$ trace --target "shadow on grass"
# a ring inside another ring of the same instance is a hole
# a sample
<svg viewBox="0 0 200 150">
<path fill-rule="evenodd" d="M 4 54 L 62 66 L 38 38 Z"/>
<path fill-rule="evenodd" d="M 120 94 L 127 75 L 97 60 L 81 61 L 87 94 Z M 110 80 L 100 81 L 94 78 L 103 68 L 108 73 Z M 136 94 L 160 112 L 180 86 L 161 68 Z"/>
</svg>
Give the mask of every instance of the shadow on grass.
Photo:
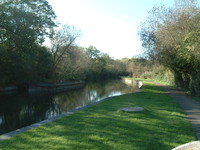
<svg viewBox="0 0 200 150">
<path fill-rule="evenodd" d="M 0 149 L 4 150 L 9 149 L 9 150 L 16 149 L 70 149 L 70 150 L 77 149 L 90 149 L 94 150 L 97 149 L 110 150 L 114 149 L 149 150 L 159 149 L 166 150 L 170 149 L 184 143 L 195 140 L 194 133 L 191 125 L 186 120 L 182 112 L 173 99 L 163 93 L 158 87 L 147 85 L 143 88 L 143 92 L 124 95 L 117 97 L 109 98 L 109 100 L 103 102 L 64 118 L 24 133 L 9 140 L 0 143 Z M 119 109 L 126 106 L 140 106 L 146 109 L 145 111 L 134 113 L 123 112 Z"/>
<path fill-rule="evenodd" d="M 128 121 L 120 121 L 120 122 L 116 119 L 97 118 L 92 120 L 90 119 L 88 120 L 84 118 L 84 119 L 74 121 L 75 125 L 73 124 L 67 123 L 64 125 L 55 126 L 54 129 L 49 130 L 50 128 L 44 128 L 36 133 L 30 132 L 29 134 L 19 138 L 20 143 L 14 143 L 9 147 L 12 149 L 23 149 L 23 145 L 25 148 L 34 149 L 40 148 L 45 149 L 63 149 L 61 148 L 70 149 L 148 149 L 147 144 L 153 148 L 157 145 L 164 147 L 167 146 L 159 142 L 159 138 L 158 141 L 152 140 L 150 135 L 154 133 L 154 131 L 138 125 L 131 123 Z M 39 142 L 37 139 L 42 139 L 43 142 Z M 20 144 L 23 143 L 29 144 L 29 146 Z M 70 120 L 65 120 L 68 121 Z M 133 144 L 130 143 L 135 143 Z"/>
</svg>

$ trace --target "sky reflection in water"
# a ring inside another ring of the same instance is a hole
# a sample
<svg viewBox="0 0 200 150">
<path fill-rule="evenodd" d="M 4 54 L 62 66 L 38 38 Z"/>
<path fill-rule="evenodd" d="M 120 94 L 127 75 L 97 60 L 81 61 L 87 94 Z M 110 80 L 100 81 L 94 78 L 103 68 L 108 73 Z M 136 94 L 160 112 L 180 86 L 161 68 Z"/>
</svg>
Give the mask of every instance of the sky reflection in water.
<svg viewBox="0 0 200 150">
<path fill-rule="evenodd" d="M 134 92 L 135 88 L 130 86 L 128 86 L 121 81 L 117 80 L 118 81 L 95 82 L 86 84 L 84 88 L 80 89 L 73 90 L 60 93 L 48 94 L 41 94 L 29 95 L 26 93 L 7 95 L 0 95 L 0 134 L 2 134 L 40 121 L 51 118 L 60 114 L 64 112 L 90 104 L 101 100 L 107 97 L 115 96 L 123 94 L 130 93 Z"/>
</svg>

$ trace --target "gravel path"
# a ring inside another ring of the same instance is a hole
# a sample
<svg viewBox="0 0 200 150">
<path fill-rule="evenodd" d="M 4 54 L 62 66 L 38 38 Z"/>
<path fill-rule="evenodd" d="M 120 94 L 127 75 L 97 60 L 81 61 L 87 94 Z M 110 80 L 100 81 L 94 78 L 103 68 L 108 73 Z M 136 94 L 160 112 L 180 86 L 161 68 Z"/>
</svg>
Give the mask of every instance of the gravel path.
<svg viewBox="0 0 200 150">
<path fill-rule="evenodd" d="M 182 92 L 170 87 L 158 84 L 156 85 L 162 88 L 165 92 L 177 101 L 180 106 L 184 111 L 188 119 L 189 120 L 196 131 L 196 135 L 199 141 L 200 139 L 200 102 L 199 102 L 195 100 L 191 97 L 186 95 Z"/>
</svg>

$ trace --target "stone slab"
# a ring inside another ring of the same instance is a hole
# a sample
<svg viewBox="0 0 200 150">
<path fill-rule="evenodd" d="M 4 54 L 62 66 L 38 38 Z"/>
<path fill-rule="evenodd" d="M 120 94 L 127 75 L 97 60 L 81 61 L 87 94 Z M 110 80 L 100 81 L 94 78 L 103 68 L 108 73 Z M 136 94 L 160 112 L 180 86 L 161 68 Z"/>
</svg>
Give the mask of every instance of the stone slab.
<svg viewBox="0 0 200 150">
<path fill-rule="evenodd" d="M 141 107 L 125 107 L 120 109 L 123 111 L 130 112 L 134 112 L 143 111 L 145 109 Z"/>
<path fill-rule="evenodd" d="M 194 142 L 187 143 L 179 146 L 171 150 L 200 150 L 200 141 L 192 141 Z"/>
</svg>

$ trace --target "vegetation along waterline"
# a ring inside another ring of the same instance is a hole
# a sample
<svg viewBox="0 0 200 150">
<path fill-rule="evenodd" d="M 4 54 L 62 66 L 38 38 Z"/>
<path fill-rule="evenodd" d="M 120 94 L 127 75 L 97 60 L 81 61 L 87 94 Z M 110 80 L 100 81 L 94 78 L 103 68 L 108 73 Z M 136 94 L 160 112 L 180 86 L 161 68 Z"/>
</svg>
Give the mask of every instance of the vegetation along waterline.
<svg viewBox="0 0 200 150">
<path fill-rule="evenodd" d="M 200 6 L 198 0 L 175 0 L 174 6 L 170 7 L 159 5 L 155 6 L 149 11 L 147 19 L 140 25 L 138 33 L 144 49 L 144 53 L 139 57 L 114 59 L 106 53 L 102 52 L 94 46 L 83 47 L 77 45 L 77 41 L 81 36 L 81 31 L 72 25 L 66 24 L 61 27 L 54 11 L 48 0 L 42 0 L 38 1 L 32 0 L 1 0 L 0 5 L 0 91 L 20 89 L 25 90 L 30 85 L 35 85 L 38 83 L 49 83 L 54 84 L 60 81 L 72 82 L 73 81 L 86 81 L 111 79 L 126 76 L 140 78 L 161 80 L 175 86 L 183 88 L 190 91 L 193 95 L 200 95 L 200 47 L 199 43 L 200 37 Z M 194 131 L 182 111 L 174 100 L 152 84 L 146 83 L 142 92 L 115 97 L 89 108 L 38 128 L 31 130 L 13 138 L 0 143 L 0 149 L 138 149 L 170 149 L 184 143 L 192 141 L 196 139 Z M 37 112 L 40 112 L 45 115 L 49 108 L 57 109 L 59 107 L 47 107 L 46 99 L 38 99 L 30 103 L 26 99 L 22 99 L 31 107 L 19 107 L 20 102 L 4 100 L 2 94 L 0 97 L 0 103 L 4 104 L 8 103 L 14 107 L 14 116 L 18 113 L 25 119 L 21 122 L 27 123 L 27 118 L 35 119 L 29 116 L 39 116 Z M 120 108 L 134 106 L 143 107 L 145 111 L 134 113 L 123 112 Z M 2 114 L 3 108 L 1 104 L 0 109 L 0 123 L 4 123 L 4 120 L 12 120 L 16 126 L 18 120 L 23 120 L 20 116 L 15 120 Z M 122 39 L 132 39 L 127 36 L 123 36 L 124 28 L 120 27 L 113 34 L 117 33 L 117 37 L 122 41 Z M 109 38 L 104 43 L 111 43 L 115 39 L 109 37 L 108 32 L 102 32 L 104 36 L 101 40 Z M 126 43 L 122 47 L 116 42 L 113 46 L 120 47 L 122 52 L 126 49 Z M 82 103 L 80 94 L 76 94 L 77 103 Z M 86 21 L 89 28 L 93 29 L 94 24 Z M 31 105 L 40 100 L 44 104 L 40 105 Z M 45 39 L 49 39 L 49 46 L 44 43 Z M 101 22 L 104 23 L 112 22 L 115 25 L 119 24 L 112 21 Z M 25 115 L 23 112 L 27 112 L 32 115 Z M 67 14 L 74 14 L 76 9 L 72 12 Z M 37 111 L 41 108 L 44 111 Z M 99 17 L 95 16 L 92 20 Z M 119 52 L 116 48 L 115 52 Z M 8 109 L 10 115 L 11 110 Z M 134 46 L 135 41 L 133 37 Z"/>
<path fill-rule="evenodd" d="M 186 88 L 193 94 L 199 94 L 200 88 L 199 82 L 200 82 L 199 76 L 200 72 L 199 67 L 200 58 L 199 49 L 199 32 L 200 10 L 198 0 L 183 0 L 177 1 L 173 7 L 169 7 L 161 5 L 153 7 L 149 12 L 148 17 L 141 25 L 138 32 L 145 52 L 141 57 L 114 59 L 107 54 L 102 52 L 94 46 L 82 47 L 76 44 L 78 39 L 81 37 L 81 32 L 75 26 L 65 25 L 59 28 L 59 22 L 53 9 L 47 0 L 37 1 L 31 0 L 27 1 L 19 0 L 2 0 L 0 7 L 0 72 L 0 89 L 8 86 L 15 89 L 18 87 L 25 89 L 28 85 L 40 82 L 47 82 L 54 83 L 60 80 L 64 80 L 68 81 L 75 80 L 90 80 L 99 79 L 103 80 L 107 78 L 116 78 L 123 75 L 130 75 L 134 77 L 155 78 L 166 81 L 179 87 Z M 50 41 L 50 45 L 46 46 L 43 44 L 47 37 Z"/>
<path fill-rule="evenodd" d="M 124 95 L 111 98 L 98 104 L 66 117 L 40 127 L 21 134 L 8 140 L 0 142 L 0 149 L 4 150 L 25 149 L 133 149 L 137 150 L 142 149 L 164 149 L 168 150 L 185 143 L 196 140 L 195 133 L 191 125 L 187 120 L 183 112 L 172 98 L 167 95 L 160 89 L 152 84 L 144 82 L 146 83 L 141 92 Z M 120 108 L 128 106 L 139 106 L 145 108 L 145 111 L 134 113 L 130 113 L 121 111 Z"/>
</svg>

